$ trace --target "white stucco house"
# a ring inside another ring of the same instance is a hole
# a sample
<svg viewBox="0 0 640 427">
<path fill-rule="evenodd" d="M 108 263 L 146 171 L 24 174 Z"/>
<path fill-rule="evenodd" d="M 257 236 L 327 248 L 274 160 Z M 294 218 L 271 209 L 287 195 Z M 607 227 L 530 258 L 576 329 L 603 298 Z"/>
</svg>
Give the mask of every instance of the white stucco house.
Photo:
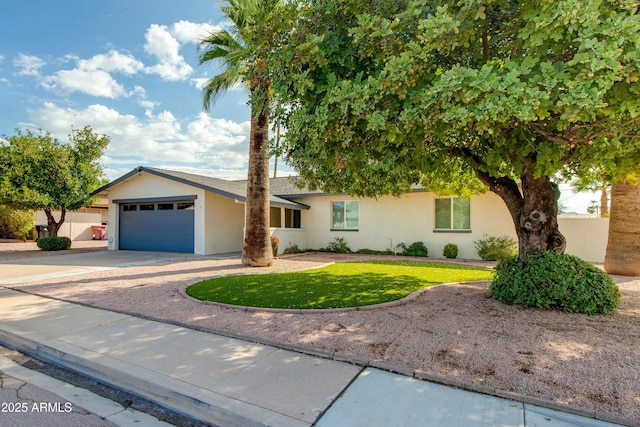
<svg viewBox="0 0 640 427">
<path fill-rule="evenodd" d="M 280 252 L 295 243 L 300 249 L 316 249 L 325 247 L 337 237 L 345 238 L 352 250 L 365 249 L 383 250 L 392 249 L 401 243 L 408 245 L 417 241 L 425 242 L 431 256 L 440 257 L 446 243 L 456 243 L 459 248 L 459 258 L 478 259 L 473 241 L 487 237 L 507 235 L 516 237 L 512 220 L 502 200 L 491 192 L 465 199 L 450 197 L 440 197 L 420 187 L 400 198 L 389 196 L 373 199 L 315 192 L 297 188 L 289 177 L 271 179 L 271 220 L 272 234 L 280 239 Z M 109 200 L 108 219 L 108 249 L 113 250 L 123 249 L 186 252 L 204 255 L 242 251 L 245 217 L 246 181 L 232 181 L 149 167 L 139 167 L 95 191 L 92 195 Z M 580 253 L 583 248 L 568 244 L 568 251 L 590 261 L 601 262 L 604 257 L 604 247 L 598 249 L 602 254 Z M 604 246 L 608 227 L 604 227 Z M 566 234 L 561 223 L 561 231 Z"/>
</svg>

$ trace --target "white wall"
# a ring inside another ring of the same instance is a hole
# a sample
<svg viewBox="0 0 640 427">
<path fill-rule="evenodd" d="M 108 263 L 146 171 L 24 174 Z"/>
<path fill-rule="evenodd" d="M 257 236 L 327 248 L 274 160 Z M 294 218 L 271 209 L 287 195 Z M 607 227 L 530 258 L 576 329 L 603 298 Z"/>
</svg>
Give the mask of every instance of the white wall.
<svg viewBox="0 0 640 427">
<path fill-rule="evenodd" d="M 307 230 L 304 228 L 271 228 L 271 234 L 279 239 L 279 244 L 278 253 L 281 254 L 285 252 L 283 251 L 294 244 L 297 245 L 299 249 L 303 250 L 308 247 L 306 241 Z"/>
<path fill-rule="evenodd" d="M 88 208 L 86 212 L 74 211 L 67 211 L 65 215 L 65 221 L 60 228 L 58 232 L 58 236 L 68 237 L 73 241 L 92 240 L 93 236 L 91 225 L 101 225 L 103 221 L 103 213 L 106 209 L 94 209 Z M 47 218 L 44 211 L 36 211 L 35 220 L 35 225 L 47 225 Z M 61 212 L 57 211 L 52 212 L 55 221 L 59 221 Z"/>
<path fill-rule="evenodd" d="M 604 261 L 608 236 L 609 218 L 561 218 L 558 219 L 559 230 L 565 237 L 567 241 L 566 253 L 576 256 L 586 261 L 597 263 L 603 263 Z"/>
<path fill-rule="evenodd" d="M 450 232 L 434 231 L 435 221 L 435 195 L 427 192 L 417 192 L 398 198 L 388 196 L 377 199 L 360 199 L 342 196 L 322 196 L 301 198 L 295 200 L 311 206 L 310 210 L 302 211 L 302 229 L 306 231 L 305 235 L 306 245 L 300 248 L 315 249 L 325 247 L 337 237 L 345 238 L 352 250 L 365 249 L 383 250 L 389 249 L 401 242 L 408 245 L 416 241 L 423 241 L 428 248 L 430 256 L 441 257 L 444 246 L 448 243 L 458 244 L 459 251 L 458 258 L 471 259 L 479 259 L 473 242 L 490 236 L 509 236 L 517 240 L 513 221 L 503 201 L 494 193 L 487 193 L 473 197 L 471 203 L 471 232 Z M 591 262 L 602 263 L 605 255 L 608 229 L 608 219 L 592 218 L 559 218 L 559 229 L 567 239 L 567 247 L 566 252 Z M 331 231 L 331 202 L 340 200 L 359 200 L 359 229 L 355 231 Z M 287 238 L 278 234 L 282 231 L 278 229 L 274 234 L 279 237 L 282 250 L 287 247 Z"/>
<path fill-rule="evenodd" d="M 204 238 L 205 242 L 204 254 L 212 254 L 241 251 L 243 246 L 244 208 L 244 204 L 236 203 L 233 199 L 209 192 L 205 193 L 205 234 Z"/>
<path fill-rule="evenodd" d="M 307 231 L 306 236 L 307 249 L 316 249 L 325 247 L 337 237 L 342 237 L 348 242 L 352 250 L 365 249 L 383 250 L 391 248 L 400 243 L 410 244 L 420 240 L 427 246 L 430 256 L 441 257 L 444 246 L 448 243 L 456 243 L 459 248 L 459 258 L 478 259 L 473 242 L 491 235 L 508 235 L 515 238 L 515 230 L 508 211 L 499 197 L 491 193 L 475 196 L 471 203 L 471 231 L 452 232 L 434 231 L 435 223 L 435 194 L 426 192 L 416 192 L 397 198 L 388 195 L 379 199 L 359 199 L 346 196 L 324 196 L 300 198 L 295 200 L 308 205 L 312 208 L 302 212 L 302 227 Z M 331 231 L 331 202 L 340 200 L 359 200 L 359 227 L 357 231 Z"/>
</svg>

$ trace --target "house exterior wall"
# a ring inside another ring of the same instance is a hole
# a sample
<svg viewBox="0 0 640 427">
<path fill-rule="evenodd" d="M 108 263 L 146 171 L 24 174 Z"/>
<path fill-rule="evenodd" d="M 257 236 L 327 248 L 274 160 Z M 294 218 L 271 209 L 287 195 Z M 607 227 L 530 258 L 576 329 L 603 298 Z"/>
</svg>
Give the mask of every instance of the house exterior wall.
<svg viewBox="0 0 640 427">
<path fill-rule="evenodd" d="M 244 208 L 244 204 L 236 203 L 233 199 L 209 192 L 205 193 L 205 223 L 203 228 L 205 244 L 204 251 L 205 254 L 212 254 L 241 251 L 243 246 Z"/>
<path fill-rule="evenodd" d="M 559 230 L 565 237 L 567 241 L 566 253 L 576 256 L 586 261 L 596 263 L 603 263 L 605 256 L 608 237 L 609 218 L 595 218 L 573 217 L 564 218 L 560 217 L 558 220 Z"/>
<path fill-rule="evenodd" d="M 381 250 L 390 249 L 402 242 L 407 245 L 421 240 L 427 246 L 430 256 L 441 257 L 444 246 L 448 243 L 458 244 L 459 251 L 458 258 L 465 259 L 479 259 L 473 242 L 491 236 L 509 236 L 517 240 L 512 219 L 503 201 L 496 195 L 490 192 L 472 197 L 470 210 L 471 224 L 471 232 L 443 231 L 435 231 L 435 203 L 437 196 L 427 192 L 415 192 L 398 198 L 388 196 L 377 199 L 361 199 L 345 196 L 326 195 L 301 198 L 295 200 L 308 205 L 312 208 L 302 212 L 302 230 L 304 230 L 304 246 L 298 244 L 300 248 L 315 249 L 325 247 L 337 237 L 345 238 L 352 250 L 365 249 Z M 558 218 L 559 228 L 567 240 L 566 253 L 577 256 L 589 262 L 602 263 L 605 256 L 609 221 L 605 218 Z M 357 231 L 331 231 L 331 202 L 342 200 L 359 200 L 359 226 Z M 288 245 L 288 239 L 281 234 L 281 228 L 273 233 L 280 238 L 280 250 L 283 251 Z"/>
<path fill-rule="evenodd" d="M 196 195 L 194 202 L 194 253 L 199 254 L 205 254 L 205 235 L 203 231 L 205 226 L 205 190 L 153 175 L 143 173 L 133 176 L 126 181 L 110 189 L 108 194 L 109 202 L 109 219 L 108 246 L 109 250 L 116 250 L 119 246 L 119 212 L 118 205 L 112 200 L 154 198 Z"/>
<path fill-rule="evenodd" d="M 488 236 L 497 236 L 508 235 L 515 238 L 515 230 L 508 211 L 499 197 L 491 193 L 475 196 L 471 200 L 470 215 L 471 231 L 435 231 L 435 203 L 437 197 L 431 192 L 415 192 L 398 198 L 387 196 L 377 199 L 361 199 L 345 196 L 326 195 L 300 198 L 295 201 L 309 205 L 310 209 L 302 212 L 302 226 L 306 233 L 306 244 L 308 249 L 316 249 L 325 247 L 337 237 L 345 238 L 352 250 L 365 249 L 383 250 L 392 249 L 401 242 L 407 245 L 420 240 L 427 246 L 430 256 L 441 257 L 444 246 L 448 243 L 456 243 L 459 249 L 459 258 L 478 259 L 473 242 Z M 332 201 L 359 200 L 359 222 L 357 231 L 331 230 L 331 215 Z M 281 240 L 281 246 L 287 244 Z"/>
</svg>

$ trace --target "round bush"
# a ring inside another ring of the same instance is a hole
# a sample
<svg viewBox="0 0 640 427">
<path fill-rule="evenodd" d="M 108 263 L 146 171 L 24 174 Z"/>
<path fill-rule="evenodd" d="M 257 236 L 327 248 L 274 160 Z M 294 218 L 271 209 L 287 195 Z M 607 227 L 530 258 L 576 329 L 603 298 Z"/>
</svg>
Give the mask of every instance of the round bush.
<svg viewBox="0 0 640 427">
<path fill-rule="evenodd" d="M 68 250 L 71 246 L 71 240 L 67 237 L 44 237 L 37 240 L 37 245 L 41 250 L 45 251 L 49 251 Z"/>
<path fill-rule="evenodd" d="M 428 250 L 426 246 L 425 246 L 423 242 L 418 241 L 413 243 L 404 249 L 403 254 L 404 256 L 427 257 L 428 255 Z"/>
<path fill-rule="evenodd" d="M 453 259 L 458 256 L 458 247 L 459 246 L 454 243 L 447 243 L 442 251 L 442 255 L 446 256 L 445 257 Z"/>
<path fill-rule="evenodd" d="M 619 305 L 621 298 L 617 285 L 602 271 L 590 264 L 574 256 L 568 255 L 557 255 L 551 252 L 544 252 L 537 255 L 530 255 L 525 262 L 515 258 L 505 258 L 497 263 L 495 277 L 490 287 L 491 293 L 496 300 L 511 303 L 520 303 L 528 306 L 546 309 L 557 307 L 569 312 L 592 314 L 603 313 L 610 313 Z"/>
<path fill-rule="evenodd" d="M 518 252 L 517 242 L 512 238 L 508 236 L 491 236 L 486 238 L 475 241 L 474 242 L 477 252 L 481 259 L 491 261 L 496 261 L 504 258 L 515 257 Z"/>
</svg>

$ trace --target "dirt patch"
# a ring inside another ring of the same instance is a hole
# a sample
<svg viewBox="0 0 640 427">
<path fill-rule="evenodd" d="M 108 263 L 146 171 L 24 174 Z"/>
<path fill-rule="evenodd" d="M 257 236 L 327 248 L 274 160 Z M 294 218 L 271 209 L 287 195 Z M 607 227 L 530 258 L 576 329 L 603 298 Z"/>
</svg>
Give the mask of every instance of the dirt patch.
<svg viewBox="0 0 640 427">
<path fill-rule="evenodd" d="M 273 268 L 253 269 L 241 266 L 238 260 L 218 260 L 208 257 L 176 262 L 131 267 L 102 272 L 10 286 L 21 290 L 110 309 L 129 311 L 205 327 L 218 328 L 252 336 L 306 345 L 370 360 L 375 360 L 479 384 L 628 418 L 640 424 L 640 285 L 639 279 L 617 276 L 613 277 L 620 287 L 624 302 L 613 315 L 595 316 L 531 309 L 500 303 L 490 297 L 487 282 L 439 286 L 431 288 L 406 305 L 378 309 L 332 313 L 287 313 L 260 311 L 253 312 L 201 303 L 183 296 L 182 290 L 190 284 L 203 279 L 227 274 L 268 273 L 299 270 L 318 266 L 331 261 L 380 258 L 364 256 L 336 256 L 325 253 L 275 260 Z"/>
</svg>

